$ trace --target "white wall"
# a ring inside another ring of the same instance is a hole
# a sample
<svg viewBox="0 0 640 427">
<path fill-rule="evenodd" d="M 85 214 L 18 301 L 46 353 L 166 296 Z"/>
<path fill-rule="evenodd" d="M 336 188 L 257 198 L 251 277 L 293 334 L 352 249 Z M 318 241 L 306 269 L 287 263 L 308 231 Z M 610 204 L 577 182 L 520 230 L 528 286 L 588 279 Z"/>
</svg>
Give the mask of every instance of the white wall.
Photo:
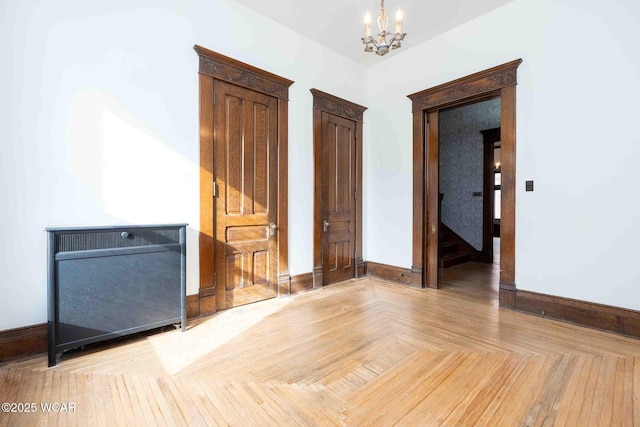
<svg viewBox="0 0 640 427">
<path fill-rule="evenodd" d="M 640 133 L 637 128 L 638 116 L 637 100 L 640 93 L 640 3 L 634 0 L 615 0 L 608 2 L 592 0 L 518 0 L 412 49 L 394 53 L 368 72 L 368 123 L 366 136 L 365 180 L 369 191 L 365 193 L 367 248 L 368 260 L 411 268 L 411 161 L 411 104 L 406 95 L 519 58 L 524 60 L 518 71 L 517 104 L 516 281 L 516 288 L 640 310 L 640 264 L 637 260 L 637 243 L 640 239 L 640 205 L 637 186 L 640 181 Z M 524 192 L 524 180 L 535 180 L 535 192 Z M 407 10 L 406 45 L 410 43 L 410 14 Z"/>
<path fill-rule="evenodd" d="M 147 0 L 132 2 L 104 2 L 27 0 L 0 4 L 0 51 L 4 60 L 0 69 L 1 209 L 0 280 L 0 330 L 46 322 L 46 226 L 61 226 L 188 222 L 187 294 L 198 292 L 199 163 L 198 100 L 198 61 L 192 45 L 198 44 L 296 81 L 290 90 L 289 131 L 290 273 L 299 274 L 312 271 L 313 170 L 312 147 L 312 99 L 309 89 L 313 87 L 364 104 L 363 67 L 229 0 Z"/>
</svg>

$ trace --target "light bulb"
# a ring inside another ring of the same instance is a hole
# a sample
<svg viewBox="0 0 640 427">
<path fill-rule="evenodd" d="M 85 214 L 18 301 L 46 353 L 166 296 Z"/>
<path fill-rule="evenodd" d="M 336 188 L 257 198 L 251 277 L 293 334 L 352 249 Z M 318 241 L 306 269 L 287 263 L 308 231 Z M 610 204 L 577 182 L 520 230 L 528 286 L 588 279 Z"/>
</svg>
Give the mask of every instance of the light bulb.
<svg viewBox="0 0 640 427">
<path fill-rule="evenodd" d="M 402 27 L 403 19 L 403 15 L 401 10 L 398 10 L 396 17 L 395 32 L 399 34 L 400 33 L 402 33 Z"/>
<path fill-rule="evenodd" d="M 370 37 L 371 35 L 371 16 L 368 11 L 365 15 L 364 19 L 365 31 L 365 37 Z"/>
</svg>

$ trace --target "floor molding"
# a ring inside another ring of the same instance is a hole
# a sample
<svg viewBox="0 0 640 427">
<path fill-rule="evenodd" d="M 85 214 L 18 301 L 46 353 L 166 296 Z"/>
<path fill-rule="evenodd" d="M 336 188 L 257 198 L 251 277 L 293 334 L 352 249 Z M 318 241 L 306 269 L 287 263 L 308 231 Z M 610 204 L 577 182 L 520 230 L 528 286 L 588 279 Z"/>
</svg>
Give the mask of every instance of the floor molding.
<svg viewBox="0 0 640 427">
<path fill-rule="evenodd" d="M 305 291 L 313 289 L 313 273 L 308 273 L 297 275 L 291 277 L 291 294 Z"/>
<path fill-rule="evenodd" d="M 515 289 L 515 303 L 514 310 L 546 318 L 564 321 L 584 326 L 624 335 L 640 339 L 640 312 L 628 309 L 561 297 L 520 290 Z"/>
<path fill-rule="evenodd" d="M 200 294 L 194 294 L 192 295 L 187 295 L 186 299 L 187 309 L 187 319 L 198 317 L 200 316 Z"/>
<path fill-rule="evenodd" d="M 0 362 L 45 352 L 47 351 L 47 323 L 0 331 Z"/>
<path fill-rule="evenodd" d="M 386 280 L 410 286 L 415 287 L 413 278 L 414 274 L 410 269 L 404 268 L 378 263 L 367 261 L 366 266 L 367 276 Z"/>
</svg>

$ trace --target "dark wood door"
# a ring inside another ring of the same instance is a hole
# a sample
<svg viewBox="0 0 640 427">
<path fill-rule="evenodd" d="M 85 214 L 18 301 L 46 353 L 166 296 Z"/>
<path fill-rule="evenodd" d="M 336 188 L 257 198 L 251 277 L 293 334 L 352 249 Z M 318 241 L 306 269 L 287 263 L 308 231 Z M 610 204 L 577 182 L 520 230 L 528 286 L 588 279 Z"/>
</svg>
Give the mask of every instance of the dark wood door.
<svg viewBox="0 0 640 427">
<path fill-rule="evenodd" d="M 214 89 L 214 115 L 215 231 L 216 306 L 219 310 L 274 297 L 277 293 L 277 235 L 276 231 L 277 193 L 277 99 L 251 90 L 216 81 Z"/>
<path fill-rule="evenodd" d="M 355 277 L 355 241 L 354 237 L 356 173 L 355 162 L 355 134 L 356 126 L 355 122 L 322 111 L 322 158 L 321 162 L 322 178 L 322 230 L 323 284 L 329 284 L 349 279 Z"/>
</svg>

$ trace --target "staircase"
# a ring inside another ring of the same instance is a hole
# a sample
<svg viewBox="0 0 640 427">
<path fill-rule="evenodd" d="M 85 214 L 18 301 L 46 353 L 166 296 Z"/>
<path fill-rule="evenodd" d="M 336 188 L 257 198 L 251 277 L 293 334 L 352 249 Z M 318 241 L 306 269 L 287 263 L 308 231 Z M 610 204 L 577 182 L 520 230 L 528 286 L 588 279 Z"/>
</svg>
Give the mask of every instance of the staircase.
<svg viewBox="0 0 640 427">
<path fill-rule="evenodd" d="M 442 222 L 440 222 L 439 233 L 438 237 L 439 255 L 438 263 L 440 268 L 446 268 L 461 264 L 470 261 L 472 258 L 473 251 L 472 247 L 452 230 Z M 438 212 L 441 219 L 441 206 L 444 195 L 443 193 L 439 193 Z"/>
<path fill-rule="evenodd" d="M 442 243 L 442 254 L 439 261 L 441 268 L 447 268 L 452 267 L 455 265 L 461 264 L 471 260 L 471 253 L 466 251 L 460 250 L 460 244 L 456 242 L 446 241 Z"/>
<path fill-rule="evenodd" d="M 446 239 L 446 233 L 443 240 L 441 247 L 441 255 L 439 261 L 439 266 L 442 268 L 446 268 L 461 264 L 471 260 L 471 253 L 460 248 L 460 243 Z"/>
</svg>

